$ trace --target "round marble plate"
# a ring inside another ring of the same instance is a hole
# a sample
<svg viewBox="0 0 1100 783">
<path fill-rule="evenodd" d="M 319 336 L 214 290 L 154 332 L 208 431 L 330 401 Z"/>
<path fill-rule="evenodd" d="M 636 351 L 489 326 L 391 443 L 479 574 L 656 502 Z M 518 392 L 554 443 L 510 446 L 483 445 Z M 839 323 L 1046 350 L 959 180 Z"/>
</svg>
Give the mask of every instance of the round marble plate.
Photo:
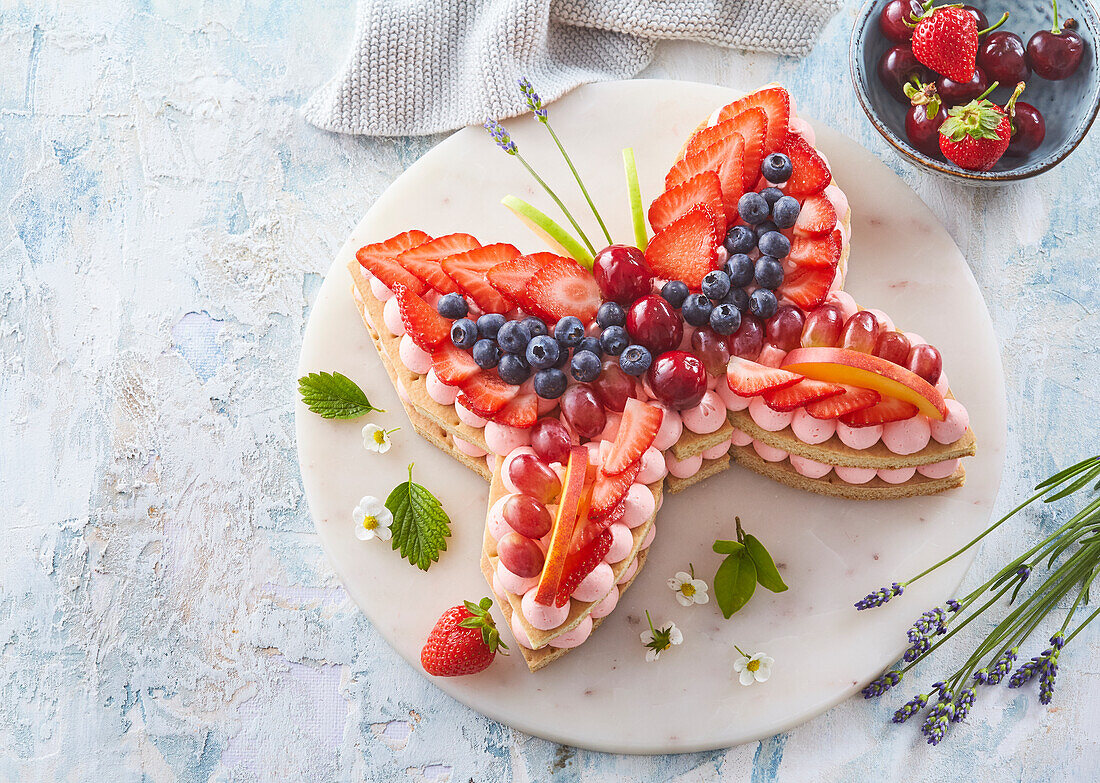
<svg viewBox="0 0 1100 783">
<path fill-rule="evenodd" d="M 874 612 L 856 613 L 851 603 L 877 587 L 912 575 L 956 548 L 987 523 L 998 489 L 1004 456 L 1005 414 L 1002 368 L 991 324 L 974 279 L 954 242 L 912 191 L 870 153 L 835 132 L 816 124 L 817 140 L 853 208 L 853 237 L 847 288 L 863 306 L 882 308 L 904 329 L 917 332 L 941 348 L 954 393 L 969 406 L 980 455 L 967 461 L 966 487 L 933 497 L 890 502 L 850 502 L 792 490 L 735 467 L 681 494 L 666 498 L 647 566 L 612 614 L 583 646 L 534 675 L 517 655 L 500 658 L 482 675 L 433 681 L 469 707 L 517 729 L 563 743 L 605 751 L 643 753 L 698 751 L 749 741 L 791 728 L 848 697 L 901 655 L 906 628 L 920 612 L 951 597 L 971 560 L 965 557 L 908 589 L 903 597 Z M 456 132 L 415 163 L 378 199 L 340 250 L 319 293 L 304 338 L 299 371 L 337 370 L 353 378 L 385 412 L 354 422 L 326 421 L 297 406 L 296 428 L 303 483 L 322 544 L 349 593 L 391 645 L 419 671 L 419 650 L 438 616 L 455 603 L 489 594 L 478 566 L 488 485 L 413 433 L 355 308 L 345 265 L 359 246 L 416 226 L 434 235 L 466 230 L 485 242 L 509 241 L 527 252 L 541 249 L 538 241 L 498 203 L 509 192 L 552 210 L 518 163 L 497 149 L 480 128 Z M 555 129 L 567 145 L 614 237 L 626 242 L 632 238 L 620 150 L 634 146 L 645 202 L 660 194 L 664 174 L 689 133 L 716 108 L 737 96 L 726 88 L 673 81 L 634 81 L 582 86 L 550 108 Z M 416 570 L 385 545 L 355 539 L 350 512 L 363 494 L 385 497 L 415 461 L 414 477 L 438 495 L 453 522 L 449 548 L 427 573 Z M 733 536 L 734 513 L 770 547 L 791 590 L 777 596 L 761 589 L 747 607 L 727 622 L 714 604 L 681 609 L 664 580 L 690 563 L 709 584 L 719 561 L 710 543 Z M 522 151 L 584 220 L 583 203 L 543 129 L 528 117 L 506 123 Z M 686 640 L 655 663 L 646 663 L 639 637 L 647 608 L 657 621 L 674 620 Z M 773 676 L 766 684 L 742 688 L 733 677 L 734 644 L 775 657 Z M 368 454 L 361 445 L 360 428 L 366 420 L 403 428 L 387 455 Z M 583 223 L 591 238 L 600 232 L 590 217 Z"/>
</svg>

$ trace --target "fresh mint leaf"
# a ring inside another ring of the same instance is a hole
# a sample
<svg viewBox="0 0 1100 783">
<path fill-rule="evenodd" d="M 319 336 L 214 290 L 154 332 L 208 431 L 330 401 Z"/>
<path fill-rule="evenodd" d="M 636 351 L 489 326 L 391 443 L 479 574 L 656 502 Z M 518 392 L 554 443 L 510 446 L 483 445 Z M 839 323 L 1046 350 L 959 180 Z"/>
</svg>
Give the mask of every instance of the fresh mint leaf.
<svg viewBox="0 0 1100 783">
<path fill-rule="evenodd" d="M 308 374 L 299 379 L 299 390 L 302 401 L 311 411 L 327 419 L 349 419 L 356 418 L 372 411 L 385 412 L 372 405 L 365 394 L 355 382 L 338 372 L 333 373 L 321 372 Z"/>
<path fill-rule="evenodd" d="M 449 519 L 438 500 L 429 490 L 412 481 L 412 463 L 408 467 L 409 479 L 395 487 L 385 501 L 385 506 L 393 514 L 392 533 L 392 548 L 400 551 L 401 556 L 408 559 L 410 563 L 425 571 L 439 558 L 439 553 L 446 550 L 446 538 L 450 536 Z"/>
<path fill-rule="evenodd" d="M 745 535 L 744 544 L 748 554 L 752 559 L 756 568 L 757 580 L 760 585 L 774 593 L 785 592 L 789 588 L 784 582 L 775 565 L 773 558 L 765 547 L 755 536 Z"/>
<path fill-rule="evenodd" d="M 753 596 L 757 581 L 756 565 L 745 548 L 741 551 L 727 556 L 718 568 L 713 581 L 715 597 L 723 616 L 727 619 L 742 608 Z"/>
</svg>

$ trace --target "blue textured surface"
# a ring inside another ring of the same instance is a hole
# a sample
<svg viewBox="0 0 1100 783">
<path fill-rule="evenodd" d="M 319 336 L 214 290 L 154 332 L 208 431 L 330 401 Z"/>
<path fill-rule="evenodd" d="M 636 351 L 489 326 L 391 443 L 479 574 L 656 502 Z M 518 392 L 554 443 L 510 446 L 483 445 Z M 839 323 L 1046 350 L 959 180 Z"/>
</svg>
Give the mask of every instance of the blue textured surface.
<svg viewBox="0 0 1100 783">
<path fill-rule="evenodd" d="M 725 751 L 670 757 L 619 757 L 579 751 L 517 734 L 444 697 L 382 642 L 336 582 L 317 543 L 301 491 L 292 432 L 293 371 L 309 306 L 335 250 L 379 192 L 438 138 L 373 140 L 329 136 L 301 122 L 296 109 L 335 70 L 351 36 L 353 10 L 347 2 L 214 3 L 193 7 L 157 0 L 40 6 L 16 0 L 0 9 L 0 203 L 6 215 L 0 250 L 0 489 L 8 507 L 0 522 L 0 781 L 535 780 L 769 781 L 934 780 L 1093 780 L 1099 777 L 1100 626 L 1082 635 L 1063 655 L 1057 699 L 1049 710 L 1014 690 L 983 693 L 969 719 L 936 751 L 922 746 L 914 730 L 890 728 L 886 719 L 904 696 L 869 705 L 855 699 L 784 735 Z M 975 191 L 922 176 L 895 159 L 855 106 L 845 59 L 854 4 L 846 5 L 805 60 L 743 55 L 686 43 L 663 46 L 646 76 L 710 81 L 747 88 L 776 79 L 789 86 L 802 112 L 831 123 L 895 166 L 951 231 L 973 267 L 1000 337 L 1009 391 L 1009 452 L 1000 508 L 1054 469 L 1098 448 L 1098 329 L 1096 135 L 1048 176 L 1002 189 Z M 1048 510 L 990 539 L 970 581 L 1055 522 Z"/>
</svg>

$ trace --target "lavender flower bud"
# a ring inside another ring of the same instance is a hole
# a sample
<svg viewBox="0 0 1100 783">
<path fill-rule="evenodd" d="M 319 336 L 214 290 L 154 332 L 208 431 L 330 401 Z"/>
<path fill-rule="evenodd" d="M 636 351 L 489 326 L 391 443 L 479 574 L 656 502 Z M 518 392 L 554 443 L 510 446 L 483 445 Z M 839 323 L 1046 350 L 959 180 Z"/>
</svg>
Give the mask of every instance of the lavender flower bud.
<svg viewBox="0 0 1100 783">
<path fill-rule="evenodd" d="M 541 99 L 529 81 L 525 76 L 518 81 L 521 93 L 525 97 L 528 107 L 535 113 L 539 120 L 545 122 L 547 118 L 547 112 L 542 103 Z"/>
<path fill-rule="evenodd" d="M 966 718 L 975 699 L 975 691 L 971 688 L 965 688 L 960 693 L 958 698 L 955 703 L 954 711 L 951 717 L 951 722 L 961 722 Z"/>
<path fill-rule="evenodd" d="M 976 684 L 984 684 L 988 682 L 989 677 L 989 673 L 988 669 L 983 667 L 974 672 L 975 673 L 971 676 Z"/>
<path fill-rule="evenodd" d="M 1055 650 L 1042 670 L 1039 679 L 1039 697 L 1040 703 L 1044 705 L 1049 704 L 1053 696 L 1054 689 L 1058 666 L 1057 662 L 1061 650 Z"/>
<path fill-rule="evenodd" d="M 896 685 L 901 681 L 903 676 L 901 672 L 892 670 L 887 672 L 864 688 L 861 692 L 864 698 L 867 699 L 878 697 Z"/>
<path fill-rule="evenodd" d="M 932 745 L 938 745 L 944 736 L 954 713 L 951 701 L 941 701 L 932 708 L 922 725 L 921 732 L 927 736 L 927 742 Z"/>
<path fill-rule="evenodd" d="M 896 711 L 892 719 L 892 723 L 904 723 L 911 717 L 921 711 L 927 703 L 929 696 L 928 694 L 919 694 Z"/>
<path fill-rule="evenodd" d="M 1011 669 L 1012 665 L 1017 658 L 1018 648 L 1014 647 L 1006 651 L 996 662 L 986 678 L 986 683 L 992 685 L 999 684 Z"/>
<path fill-rule="evenodd" d="M 488 120 L 482 125 L 489 133 L 494 142 L 503 150 L 507 153 L 513 155 L 517 154 L 518 150 L 516 145 L 505 128 L 498 122 L 494 120 Z"/>
<path fill-rule="evenodd" d="M 905 652 L 903 658 L 904 662 L 911 663 L 930 649 L 930 643 L 928 637 L 921 635 Z"/>
<path fill-rule="evenodd" d="M 1061 650 L 1065 644 L 1065 637 L 1061 632 L 1057 632 L 1049 639 L 1050 643 L 1055 650 Z"/>
<path fill-rule="evenodd" d="M 869 594 L 854 605 L 857 610 L 863 610 L 878 607 L 890 601 L 892 597 L 898 596 L 902 594 L 904 588 L 899 583 L 895 582 L 888 588 L 881 588 L 874 592 Z"/>
<path fill-rule="evenodd" d="M 1010 688 L 1019 688 L 1028 683 L 1039 671 L 1042 661 L 1042 656 L 1036 656 L 1016 670 L 1011 677 L 1008 686 Z"/>
<path fill-rule="evenodd" d="M 949 612 L 954 613 L 959 611 L 962 607 L 961 603 L 954 599 L 949 599 L 946 603 L 947 608 Z"/>
<path fill-rule="evenodd" d="M 1031 573 L 1031 567 L 1027 565 L 1022 565 L 1016 570 L 1016 574 L 1019 578 L 1021 582 L 1026 581 L 1029 577 Z"/>
</svg>

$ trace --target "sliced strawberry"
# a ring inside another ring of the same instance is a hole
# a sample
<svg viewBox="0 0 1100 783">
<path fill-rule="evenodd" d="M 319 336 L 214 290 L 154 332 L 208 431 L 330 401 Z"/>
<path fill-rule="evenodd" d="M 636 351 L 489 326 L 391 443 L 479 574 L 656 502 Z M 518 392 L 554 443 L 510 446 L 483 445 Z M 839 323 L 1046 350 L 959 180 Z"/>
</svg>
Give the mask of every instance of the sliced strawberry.
<svg viewBox="0 0 1100 783">
<path fill-rule="evenodd" d="M 454 254 L 480 247 L 480 243 L 470 234 L 456 233 L 443 236 L 420 244 L 402 253 L 396 260 L 402 267 L 442 294 L 462 292 L 459 287 L 442 269 L 440 263 L 442 259 Z"/>
<path fill-rule="evenodd" d="M 595 568 L 602 561 L 610 549 L 613 537 L 610 531 L 605 528 L 596 536 L 582 547 L 569 553 L 565 559 L 563 571 L 554 603 L 555 607 L 563 607 L 569 602 L 571 594 L 577 587 Z"/>
<path fill-rule="evenodd" d="M 590 516 L 594 519 L 606 518 L 624 498 L 635 480 L 641 468 L 640 461 L 636 461 L 630 465 L 622 472 L 611 477 L 601 470 L 597 476 L 592 495 Z"/>
<path fill-rule="evenodd" d="M 496 265 L 513 259 L 520 255 L 520 251 L 508 243 L 498 243 L 473 249 L 445 258 L 441 263 L 443 271 L 463 289 L 483 312 L 505 313 L 514 308 L 514 303 L 490 285 L 486 277 L 487 272 Z"/>
<path fill-rule="evenodd" d="M 768 125 L 766 112 L 760 107 L 752 107 L 721 124 L 728 123 L 744 140 L 742 192 L 753 189 L 760 174 L 760 167 L 763 157 Z"/>
<path fill-rule="evenodd" d="M 727 133 L 708 146 L 689 155 L 675 164 L 666 176 L 665 183 L 665 190 L 670 189 L 686 181 L 702 171 L 718 171 L 729 155 L 729 151 L 739 138 L 739 134 L 733 133 Z"/>
<path fill-rule="evenodd" d="M 426 351 L 430 351 L 436 346 L 449 339 L 451 322 L 440 315 L 434 307 L 401 283 L 396 283 L 392 288 L 406 332 L 417 346 Z"/>
<path fill-rule="evenodd" d="M 730 389 L 740 396 L 749 397 L 791 386 L 804 380 L 803 376 L 792 372 L 764 365 L 732 355 L 727 366 L 727 382 Z"/>
<path fill-rule="evenodd" d="M 363 246 L 357 253 L 375 257 L 393 258 L 410 249 L 431 240 L 430 234 L 417 230 L 408 230 L 381 242 Z"/>
<path fill-rule="evenodd" d="M 719 123 L 735 117 L 748 109 L 755 107 L 761 108 L 767 116 L 767 130 L 762 152 L 765 156 L 773 152 L 781 151 L 786 139 L 790 118 L 790 100 L 786 90 L 780 87 L 769 87 L 754 92 L 722 108 L 718 117 Z"/>
<path fill-rule="evenodd" d="M 807 413 L 815 418 L 822 419 L 836 419 L 847 414 L 868 408 L 878 403 L 882 398 L 880 394 L 874 390 L 851 386 L 843 385 L 845 393 L 805 405 Z"/>
<path fill-rule="evenodd" d="M 609 475 L 619 475 L 630 465 L 638 461 L 646 450 L 652 445 L 662 422 L 663 410 L 632 397 L 627 400 L 617 434 L 602 467 L 604 472 Z"/>
<path fill-rule="evenodd" d="M 478 373 L 480 369 L 474 360 L 470 352 L 458 348 L 449 340 L 444 340 L 431 351 L 432 364 L 436 377 L 446 385 L 457 386 Z"/>
<path fill-rule="evenodd" d="M 829 292 L 836 273 L 835 267 L 813 267 L 805 266 L 796 268 L 787 272 L 784 281 L 776 291 L 777 295 L 798 306 L 805 310 L 811 309 L 822 303 Z"/>
<path fill-rule="evenodd" d="M 512 399 L 491 418 L 499 424 L 524 429 L 532 427 L 536 422 L 538 415 L 538 398 L 534 393 L 519 394 Z"/>
<path fill-rule="evenodd" d="M 851 427 L 861 427 L 870 426 L 909 419 L 918 413 L 917 405 L 891 397 L 884 397 L 876 404 L 841 416 L 840 421 Z"/>
<path fill-rule="evenodd" d="M 422 294 L 427 288 L 425 283 L 402 267 L 393 257 L 377 255 L 366 252 L 367 246 L 357 251 L 357 259 L 361 265 L 375 276 L 385 285 L 392 290 L 398 285 L 403 285 L 407 290 L 416 295 Z"/>
<path fill-rule="evenodd" d="M 466 408 L 484 418 L 491 418 L 519 393 L 519 387 L 508 384 L 494 372 L 483 370 L 468 378 L 460 385 L 461 391 L 458 398 Z"/>
<path fill-rule="evenodd" d="M 821 193 L 828 185 L 832 178 L 828 167 L 815 149 L 801 135 L 790 133 L 782 151 L 790 158 L 793 169 L 792 175 L 786 184 L 785 190 L 788 195 L 798 196 Z"/>
<path fill-rule="evenodd" d="M 813 380 L 807 378 L 793 385 L 768 391 L 763 394 L 764 402 L 772 409 L 779 412 L 789 412 L 808 404 L 846 393 L 844 387 L 836 384 Z"/>
<path fill-rule="evenodd" d="M 830 234 L 837 226 L 837 214 L 831 201 L 823 194 L 809 196 L 803 200 L 797 221 L 794 227 L 794 234 L 802 236 Z"/>
<path fill-rule="evenodd" d="M 648 211 L 649 221 L 655 232 L 661 231 L 696 205 L 702 204 L 708 207 L 716 214 L 724 213 L 722 186 L 719 177 L 714 171 L 704 171 L 675 187 L 666 191 L 653 202 Z"/>
<path fill-rule="evenodd" d="M 728 121 L 704 127 L 694 133 L 685 146 L 678 160 L 681 160 L 701 150 L 705 149 L 736 130 Z"/>
<path fill-rule="evenodd" d="M 718 170 L 723 196 L 723 208 L 726 225 L 731 225 L 739 219 L 738 210 L 738 203 L 744 192 L 744 187 L 743 183 L 746 176 L 745 143 L 740 134 L 732 134 L 730 143 L 724 146 L 726 154 Z"/>
<path fill-rule="evenodd" d="M 718 266 L 717 248 L 723 240 L 725 231 L 725 219 L 703 205 L 697 205 L 652 238 L 645 252 L 646 263 L 656 276 L 670 280 L 681 280 L 692 290 L 699 290 L 704 276 Z"/>
<path fill-rule="evenodd" d="M 791 249 L 786 260 L 800 268 L 824 268 L 835 269 L 841 257 L 843 247 L 841 234 L 839 229 L 826 236 L 821 237 L 807 236 L 796 236 L 792 238 Z"/>
<path fill-rule="evenodd" d="M 493 266 L 487 273 L 487 279 L 492 286 L 507 297 L 527 309 L 530 305 L 527 288 L 535 273 L 547 263 L 560 257 L 547 251 L 520 256 Z"/>
<path fill-rule="evenodd" d="M 545 264 L 531 279 L 528 288 L 528 297 L 532 305 L 546 318 L 556 320 L 572 314 L 587 323 L 593 320 L 601 302 L 600 290 L 592 274 L 571 259 L 556 257 Z"/>
</svg>

